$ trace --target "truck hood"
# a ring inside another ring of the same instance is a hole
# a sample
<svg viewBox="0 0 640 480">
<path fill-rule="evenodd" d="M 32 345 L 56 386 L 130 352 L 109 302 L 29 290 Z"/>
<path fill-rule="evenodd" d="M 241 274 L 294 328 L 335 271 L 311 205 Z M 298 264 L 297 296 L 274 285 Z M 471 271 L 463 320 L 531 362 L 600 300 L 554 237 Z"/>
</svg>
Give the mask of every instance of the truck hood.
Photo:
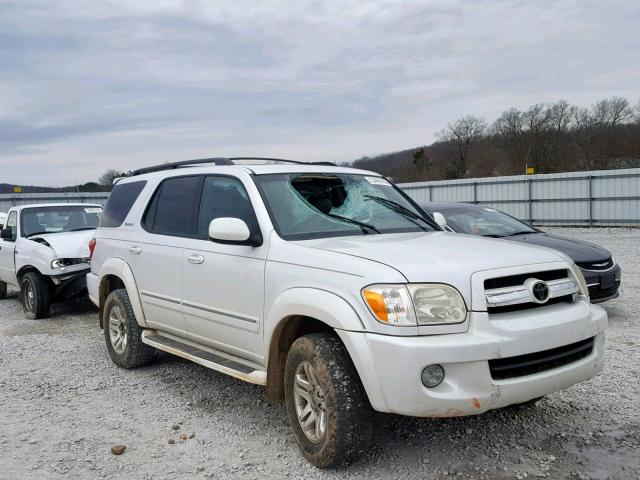
<svg viewBox="0 0 640 480">
<path fill-rule="evenodd" d="M 95 234 L 95 230 L 83 230 L 75 232 L 66 232 L 42 234 L 29 238 L 29 240 L 48 246 L 55 252 L 54 258 L 87 258 L 90 254 L 88 244 Z"/>
<path fill-rule="evenodd" d="M 542 263 L 566 261 L 566 257 L 550 249 L 501 240 L 469 236 L 446 232 L 424 232 L 424 233 L 371 235 L 343 237 L 309 240 L 301 242 L 307 246 L 371 260 L 387 265 L 399 271 L 411 282 L 449 282 L 454 278 L 470 278 L 473 273 L 487 270 Z"/>
</svg>

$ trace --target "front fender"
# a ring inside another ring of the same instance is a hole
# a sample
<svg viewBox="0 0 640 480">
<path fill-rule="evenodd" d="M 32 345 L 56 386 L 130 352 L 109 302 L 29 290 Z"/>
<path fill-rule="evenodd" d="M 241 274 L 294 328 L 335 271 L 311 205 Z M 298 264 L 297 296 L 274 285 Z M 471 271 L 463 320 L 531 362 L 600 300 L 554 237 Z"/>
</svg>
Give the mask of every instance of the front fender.
<svg viewBox="0 0 640 480">
<path fill-rule="evenodd" d="M 146 328 L 147 325 L 138 288 L 132 271 L 130 267 L 124 260 L 117 258 L 112 258 L 103 263 L 99 275 L 100 279 L 99 296 L 100 300 L 106 297 L 103 294 L 106 284 L 106 277 L 112 275 L 120 279 L 124 284 L 132 306 L 136 318 L 139 325 Z"/>
<path fill-rule="evenodd" d="M 365 330 L 364 324 L 353 306 L 340 296 L 329 291 L 307 287 L 298 287 L 289 289 L 281 293 L 273 302 L 269 311 L 266 315 L 265 330 L 266 338 L 270 339 L 280 323 L 292 316 L 304 316 L 316 319 L 335 329 L 355 331 L 361 331 Z"/>
</svg>

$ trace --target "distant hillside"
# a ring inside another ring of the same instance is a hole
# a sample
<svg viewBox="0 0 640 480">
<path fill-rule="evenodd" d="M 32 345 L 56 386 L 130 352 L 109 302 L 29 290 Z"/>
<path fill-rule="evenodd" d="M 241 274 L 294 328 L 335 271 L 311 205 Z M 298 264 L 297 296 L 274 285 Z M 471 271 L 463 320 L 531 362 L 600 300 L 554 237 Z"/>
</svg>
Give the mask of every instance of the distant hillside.
<svg viewBox="0 0 640 480">
<path fill-rule="evenodd" d="M 79 192 L 83 193 L 96 192 L 107 192 L 111 190 L 111 188 L 100 185 L 94 182 L 90 182 L 85 184 L 76 186 L 58 187 L 28 186 L 22 185 L 19 186 L 23 193 L 49 193 L 72 192 Z M 15 187 L 18 185 L 4 183 L 0 183 L 0 194 L 10 194 L 15 193 Z"/>
<path fill-rule="evenodd" d="M 354 167 L 377 171 L 398 181 L 421 181 L 523 174 L 529 166 L 536 173 L 547 173 L 640 167 L 640 102 L 632 107 L 627 100 L 617 96 L 598 102 L 589 108 L 573 106 L 563 100 L 550 104 L 537 104 L 524 111 L 509 109 L 490 125 L 482 118 L 467 116 L 450 123 L 437 134 L 438 141 L 429 145 L 359 159 L 353 162 Z"/>
</svg>

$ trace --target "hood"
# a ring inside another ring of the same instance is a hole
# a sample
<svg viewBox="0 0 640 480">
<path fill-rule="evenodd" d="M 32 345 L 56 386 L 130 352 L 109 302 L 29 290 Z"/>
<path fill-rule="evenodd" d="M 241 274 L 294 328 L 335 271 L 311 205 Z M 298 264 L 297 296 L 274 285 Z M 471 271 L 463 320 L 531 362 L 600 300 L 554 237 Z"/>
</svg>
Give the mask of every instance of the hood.
<svg viewBox="0 0 640 480">
<path fill-rule="evenodd" d="M 504 240 L 508 240 L 555 249 L 567 255 L 575 262 L 595 262 L 608 260 L 612 255 L 609 251 L 597 245 L 580 240 L 541 232 L 510 237 L 505 237 Z"/>
<path fill-rule="evenodd" d="M 90 255 L 88 244 L 95 234 L 95 230 L 84 230 L 76 232 L 66 232 L 42 234 L 28 238 L 33 241 L 49 246 L 54 250 L 56 258 L 86 258 Z"/>
<path fill-rule="evenodd" d="M 380 262 L 398 270 L 411 282 L 447 282 L 450 278 L 463 276 L 468 279 L 475 272 L 493 269 L 541 263 L 566 261 L 559 253 L 545 248 L 524 245 L 497 239 L 484 238 L 438 231 L 436 232 L 393 234 L 341 237 L 311 240 L 299 242 L 308 246 Z"/>
</svg>

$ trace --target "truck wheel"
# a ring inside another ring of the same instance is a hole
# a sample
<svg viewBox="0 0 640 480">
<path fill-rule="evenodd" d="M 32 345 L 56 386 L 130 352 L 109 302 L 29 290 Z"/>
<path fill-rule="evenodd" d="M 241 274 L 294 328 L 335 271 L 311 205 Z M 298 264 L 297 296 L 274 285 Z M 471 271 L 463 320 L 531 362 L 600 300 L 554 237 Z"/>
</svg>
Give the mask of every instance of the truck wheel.
<svg viewBox="0 0 640 480">
<path fill-rule="evenodd" d="M 26 317 L 30 319 L 41 319 L 49 316 L 51 303 L 51 290 L 47 279 L 37 272 L 28 272 L 23 277 L 21 281 L 21 298 Z"/>
<path fill-rule="evenodd" d="M 6 299 L 7 295 L 7 284 L 4 282 L 0 281 L 0 299 Z"/>
<path fill-rule="evenodd" d="M 123 368 L 134 368 L 150 363 L 155 353 L 155 349 L 142 343 L 141 335 L 142 331 L 137 322 L 126 290 L 120 289 L 111 292 L 105 302 L 102 320 L 107 349 L 113 362 Z"/>
<path fill-rule="evenodd" d="M 327 468 L 346 465 L 356 460 L 368 448 L 372 435 L 372 420 L 373 412 L 356 370 L 345 348 L 338 338 L 329 333 L 316 333 L 301 337 L 294 342 L 288 353 L 285 369 L 285 395 L 288 414 L 294 437 L 304 457 L 310 462 L 320 468 Z"/>
</svg>

